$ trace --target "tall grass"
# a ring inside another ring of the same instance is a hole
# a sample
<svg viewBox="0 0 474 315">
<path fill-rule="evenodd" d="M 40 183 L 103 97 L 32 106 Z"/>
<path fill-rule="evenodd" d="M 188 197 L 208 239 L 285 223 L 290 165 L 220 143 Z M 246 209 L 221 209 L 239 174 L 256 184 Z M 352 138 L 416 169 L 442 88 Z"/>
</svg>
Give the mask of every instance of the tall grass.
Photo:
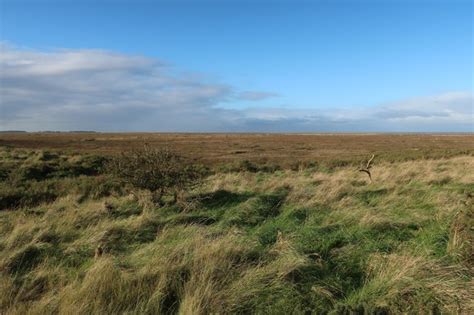
<svg viewBox="0 0 474 315">
<path fill-rule="evenodd" d="M 474 169 L 474 159 L 470 156 L 431 160 L 374 164 L 373 183 L 352 168 L 341 166 L 330 172 L 304 169 L 264 171 L 217 172 L 206 180 L 206 184 L 192 191 L 185 204 L 154 205 L 151 194 L 111 184 L 102 186 L 96 195 L 97 183 L 107 179 L 96 173 L 65 175 L 54 172 L 39 178 L 17 179 L 16 170 L 30 163 L 66 163 L 64 167 L 83 161 L 83 157 L 25 151 L 13 151 L 2 154 L 7 170 L 1 186 L 17 189 L 12 183 L 19 182 L 36 202 L 8 203 L 0 213 L 0 314 L 225 314 L 230 313 L 295 314 L 310 313 L 325 314 L 474 313 L 472 285 L 473 208 L 474 174 L 465 170 Z M 52 198 L 35 200 L 34 185 L 53 182 L 49 188 Z M 104 253 L 95 258 L 95 250 L 100 245 Z M 12 195 L 2 188 L 1 198 Z"/>
</svg>

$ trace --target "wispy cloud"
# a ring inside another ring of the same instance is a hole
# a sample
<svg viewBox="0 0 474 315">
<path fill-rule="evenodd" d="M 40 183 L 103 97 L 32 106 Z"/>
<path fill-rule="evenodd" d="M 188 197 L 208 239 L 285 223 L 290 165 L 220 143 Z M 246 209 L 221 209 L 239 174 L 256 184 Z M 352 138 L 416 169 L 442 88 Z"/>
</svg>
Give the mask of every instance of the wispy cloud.
<svg viewBox="0 0 474 315">
<path fill-rule="evenodd" d="M 270 98 L 278 97 L 280 95 L 277 93 L 264 92 L 254 91 L 242 91 L 244 92 L 240 92 L 237 96 L 238 99 L 244 100 L 255 101 L 262 100 Z"/>
<path fill-rule="evenodd" d="M 3 42 L 0 46 L 0 129 L 49 130 L 71 130 L 90 129 L 104 131 L 272 131 L 447 131 L 473 131 L 473 95 L 469 92 L 452 92 L 370 107 L 349 108 L 303 109 L 293 106 L 266 108 L 229 109 L 232 102 L 266 100 L 278 97 L 279 93 L 241 90 L 220 82 L 210 81 L 203 76 L 178 74 L 176 70 L 161 60 L 139 56 L 133 56 L 101 50 L 68 50 L 40 51 L 21 49 Z"/>
</svg>

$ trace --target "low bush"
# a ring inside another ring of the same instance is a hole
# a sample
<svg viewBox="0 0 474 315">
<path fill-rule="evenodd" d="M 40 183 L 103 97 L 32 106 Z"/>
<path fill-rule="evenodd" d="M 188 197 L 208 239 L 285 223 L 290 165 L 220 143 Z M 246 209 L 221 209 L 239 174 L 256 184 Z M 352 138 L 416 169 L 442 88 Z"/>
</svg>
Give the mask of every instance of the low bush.
<svg viewBox="0 0 474 315">
<path fill-rule="evenodd" d="M 174 195 L 175 202 L 181 193 L 201 183 L 207 171 L 204 167 L 187 162 L 183 157 L 167 149 L 156 149 L 146 146 L 141 149 L 132 150 L 114 158 L 109 162 L 106 169 L 108 173 L 121 182 L 128 184 L 140 189 L 148 190 L 153 193 L 155 202 L 160 205 L 164 194 L 169 193 Z"/>
</svg>

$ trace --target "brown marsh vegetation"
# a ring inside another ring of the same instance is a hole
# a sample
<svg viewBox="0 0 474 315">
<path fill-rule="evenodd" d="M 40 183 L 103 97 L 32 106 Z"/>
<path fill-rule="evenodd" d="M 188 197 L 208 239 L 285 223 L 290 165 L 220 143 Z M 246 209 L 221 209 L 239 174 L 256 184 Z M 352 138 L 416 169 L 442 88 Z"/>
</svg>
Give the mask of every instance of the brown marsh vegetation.
<svg viewBox="0 0 474 315">
<path fill-rule="evenodd" d="M 21 148 L 40 149 L 101 154 L 115 154 L 134 147 L 140 147 L 146 144 L 155 147 L 171 147 L 178 153 L 206 164 L 231 164 L 246 160 L 256 163 L 265 163 L 283 166 L 289 166 L 300 163 L 323 162 L 334 164 L 365 159 L 374 153 L 385 161 L 396 161 L 423 158 L 435 158 L 474 153 L 474 135 L 470 134 L 200 134 L 178 133 L 0 133 L 0 145 Z"/>
</svg>

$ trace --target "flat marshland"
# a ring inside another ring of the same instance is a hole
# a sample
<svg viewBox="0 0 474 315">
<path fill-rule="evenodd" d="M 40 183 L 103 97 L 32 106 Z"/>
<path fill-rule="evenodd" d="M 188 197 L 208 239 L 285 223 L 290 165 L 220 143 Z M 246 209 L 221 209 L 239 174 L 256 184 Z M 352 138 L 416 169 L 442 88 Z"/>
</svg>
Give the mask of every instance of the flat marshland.
<svg viewBox="0 0 474 315">
<path fill-rule="evenodd" d="M 0 314 L 7 314 L 285 314 L 469 314 L 474 312 L 473 280 L 474 208 L 474 135 L 346 135 L 154 134 L 45 134 L 0 134 Z M 200 181 L 180 192 L 180 199 L 174 202 L 172 193 L 165 192 L 159 204 L 152 192 L 118 180 L 110 174 L 110 160 L 132 147 L 145 145 L 152 148 L 169 147 L 190 163 L 202 163 L 207 173 Z M 375 157 L 371 169 L 372 181 L 357 168 L 374 153 Z"/>
<path fill-rule="evenodd" d="M 103 155 L 109 155 L 148 144 L 154 147 L 170 147 L 176 152 L 207 165 L 221 165 L 236 163 L 247 160 L 261 164 L 268 164 L 286 167 L 295 165 L 321 162 L 336 166 L 341 163 L 354 162 L 358 163 L 375 152 L 381 160 L 389 162 L 422 158 L 437 158 L 454 156 L 462 154 L 470 154 L 474 152 L 474 136 L 470 134 L 197 134 L 173 133 L 0 133 L 0 146 L 36 149 L 50 149 L 73 153 L 82 152 Z"/>
</svg>

